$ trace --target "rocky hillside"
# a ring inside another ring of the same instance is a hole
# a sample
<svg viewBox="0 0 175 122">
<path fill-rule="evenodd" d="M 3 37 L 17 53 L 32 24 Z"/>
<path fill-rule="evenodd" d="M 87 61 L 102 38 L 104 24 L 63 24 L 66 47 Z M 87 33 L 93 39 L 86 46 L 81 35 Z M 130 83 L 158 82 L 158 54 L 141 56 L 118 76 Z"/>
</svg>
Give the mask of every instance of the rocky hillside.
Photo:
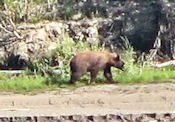
<svg viewBox="0 0 175 122">
<path fill-rule="evenodd" d="M 1 7 L 0 16 L 0 57 L 2 62 L 6 62 L 6 67 L 21 67 L 25 66 L 34 59 L 51 55 L 56 48 L 56 44 L 63 40 L 66 34 L 77 42 L 82 41 L 86 41 L 90 44 L 99 43 L 117 49 L 126 49 L 125 42 L 127 38 L 136 51 L 150 53 L 152 57 L 157 58 L 157 57 L 174 59 L 175 57 L 175 2 L 170 0 L 143 0 L 145 1 L 137 0 L 58 0 L 52 0 L 40 2 L 25 0 L 25 2 L 21 1 L 16 1 L 9 3 L 5 0 L 0 3 Z"/>
</svg>

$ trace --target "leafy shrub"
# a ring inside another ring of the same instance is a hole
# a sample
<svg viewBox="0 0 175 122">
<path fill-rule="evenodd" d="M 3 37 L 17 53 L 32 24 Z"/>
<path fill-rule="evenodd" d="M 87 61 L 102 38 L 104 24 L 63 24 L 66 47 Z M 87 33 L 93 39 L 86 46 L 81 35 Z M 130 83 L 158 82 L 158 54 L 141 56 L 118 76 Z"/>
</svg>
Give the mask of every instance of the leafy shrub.
<svg viewBox="0 0 175 122">
<path fill-rule="evenodd" d="M 6 15 L 10 18 L 12 18 L 13 21 L 18 22 L 26 20 L 32 22 L 36 22 L 42 19 L 46 19 L 53 18 L 54 14 L 56 14 L 56 8 L 55 8 L 57 4 L 57 0 L 49 0 L 49 3 L 48 0 L 3 0 L 3 3 L 1 0 L 0 4 L 1 8 L 3 7 L 5 8 L 3 12 Z"/>
</svg>

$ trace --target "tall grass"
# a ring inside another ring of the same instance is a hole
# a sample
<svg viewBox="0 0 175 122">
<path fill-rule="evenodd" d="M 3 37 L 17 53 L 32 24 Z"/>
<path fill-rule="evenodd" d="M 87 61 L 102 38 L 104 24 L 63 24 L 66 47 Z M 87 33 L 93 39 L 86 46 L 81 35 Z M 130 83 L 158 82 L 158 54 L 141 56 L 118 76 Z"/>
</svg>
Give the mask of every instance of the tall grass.
<svg viewBox="0 0 175 122">
<path fill-rule="evenodd" d="M 129 74 L 131 73 L 125 72 L 120 72 L 116 73 L 115 78 L 115 80 L 120 82 L 122 84 L 129 84 L 127 83 L 131 84 L 144 83 L 144 84 L 149 83 L 154 83 L 167 82 L 165 81 L 169 82 L 174 80 L 171 79 L 175 79 L 175 70 L 164 68 L 162 69 L 155 69 L 148 67 L 142 67 L 141 66 L 140 71 L 133 73 Z"/>
<path fill-rule="evenodd" d="M 175 68 L 171 67 L 171 66 L 167 68 L 156 69 L 150 66 L 149 64 L 151 64 L 151 60 L 149 59 L 149 55 L 146 55 L 147 58 L 143 61 L 142 60 L 138 61 L 138 63 L 135 62 L 136 53 L 133 48 L 129 43 L 129 40 L 126 38 L 121 38 L 123 39 L 125 43 L 126 51 L 124 52 L 123 59 L 125 63 L 125 71 L 123 72 L 115 69 L 113 75 L 114 73 L 114 79 L 122 84 L 126 84 L 131 83 L 129 84 L 144 83 L 154 83 L 167 81 L 169 79 L 175 79 Z M 145 65 L 146 64 L 148 65 Z"/>
</svg>

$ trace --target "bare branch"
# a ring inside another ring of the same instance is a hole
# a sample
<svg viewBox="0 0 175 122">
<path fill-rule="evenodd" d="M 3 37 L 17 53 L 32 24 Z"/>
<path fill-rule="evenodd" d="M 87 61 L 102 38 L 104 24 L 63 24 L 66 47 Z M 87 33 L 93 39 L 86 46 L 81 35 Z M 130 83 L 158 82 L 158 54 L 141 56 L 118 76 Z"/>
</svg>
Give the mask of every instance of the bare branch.
<svg viewBox="0 0 175 122">
<path fill-rule="evenodd" d="M 16 27 L 14 23 L 11 18 L 9 19 L 11 26 L 12 24 L 12 26 L 15 31 Z"/>
<path fill-rule="evenodd" d="M 12 32 L 3 27 L 1 23 L 0 26 L 1 30 L 2 29 L 7 33 L 13 34 L 12 33 Z"/>
<path fill-rule="evenodd" d="M 13 31 L 14 29 L 13 33 L 17 38 L 22 39 L 22 37 L 17 33 L 18 32 L 14 30 L 16 30 L 16 26 L 12 20 L 11 17 L 9 20 L 12 26 L 13 26 Z"/>
<path fill-rule="evenodd" d="M 11 42 L 12 40 L 14 43 L 14 40 L 21 39 L 23 38 L 17 33 L 15 24 L 13 23 L 12 19 L 9 19 L 9 21 L 11 25 L 13 28 L 13 29 L 14 30 L 10 31 L 7 29 L 5 28 L 7 27 L 5 23 L 2 24 L 4 25 L 0 24 L 0 29 L 1 29 L 5 32 L 9 34 L 10 35 L 6 38 L 2 38 L 0 39 L 1 43 L 0 46 Z M 12 39 L 11 41 L 11 36 L 13 35 L 15 39 Z"/>
<path fill-rule="evenodd" d="M 22 39 L 22 38 L 15 30 L 13 33 L 17 38 Z"/>
</svg>

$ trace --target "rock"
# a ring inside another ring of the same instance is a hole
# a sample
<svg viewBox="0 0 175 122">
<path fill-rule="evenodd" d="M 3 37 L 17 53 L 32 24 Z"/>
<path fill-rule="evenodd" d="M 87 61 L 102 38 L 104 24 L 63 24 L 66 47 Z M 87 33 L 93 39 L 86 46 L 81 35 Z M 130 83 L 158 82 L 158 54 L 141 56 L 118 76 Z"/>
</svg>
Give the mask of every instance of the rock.
<svg viewBox="0 0 175 122">
<path fill-rule="evenodd" d="M 84 122 L 88 121 L 99 122 L 103 122 L 107 121 L 111 122 L 118 121 L 116 122 L 131 121 L 138 121 L 138 122 L 142 121 L 151 122 L 168 121 L 174 121 L 174 118 L 165 118 L 164 116 L 167 114 L 174 115 L 173 113 L 169 113 L 155 114 L 159 116 L 155 118 L 150 118 L 149 115 L 153 113 L 146 114 L 142 113 L 138 114 L 134 114 L 134 113 L 132 114 L 115 114 L 97 115 L 63 115 L 51 116 L 53 115 L 47 116 L 26 116 L 6 117 L 0 117 L 0 121 L 4 122 L 2 121 L 8 122 L 13 121 L 22 122 L 20 121 L 32 122 L 36 121 L 41 122 L 51 122 L 64 121 L 68 122 L 79 121 Z"/>
<path fill-rule="evenodd" d="M 2 50 L 1 52 L 1 56 L 7 64 L 6 68 L 7 67 L 16 68 L 14 67 L 22 68 L 28 66 L 28 64 L 30 64 L 32 60 L 37 59 L 39 59 L 43 57 L 47 57 L 51 56 L 53 51 L 56 49 L 57 45 L 59 39 L 56 38 L 62 38 L 62 33 L 64 30 L 64 25 L 63 23 L 55 22 L 47 22 L 41 25 L 36 25 L 34 28 L 32 25 L 32 28 L 22 28 L 23 35 L 24 39 L 19 41 L 17 42 L 19 43 L 14 43 L 6 44 L 5 47 L 1 47 L 0 50 Z"/>
<path fill-rule="evenodd" d="M 55 22 L 51 22 L 45 25 L 46 32 L 50 34 L 55 36 L 56 37 L 61 35 L 62 33 L 63 24 L 61 23 Z"/>
<path fill-rule="evenodd" d="M 80 121 L 84 120 L 84 116 L 82 115 L 73 115 L 72 118 L 72 120 L 76 121 Z"/>
<path fill-rule="evenodd" d="M 70 36 L 76 41 L 85 41 L 91 44 L 93 44 L 97 42 L 98 40 L 98 30 L 96 20 L 92 21 L 93 20 L 85 20 L 87 21 L 82 20 L 78 22 L 72 22 L 72 21 L 68 23 L 69 27 L 70 27 L 68 33 L 69 31 Z"/>
</svg>

